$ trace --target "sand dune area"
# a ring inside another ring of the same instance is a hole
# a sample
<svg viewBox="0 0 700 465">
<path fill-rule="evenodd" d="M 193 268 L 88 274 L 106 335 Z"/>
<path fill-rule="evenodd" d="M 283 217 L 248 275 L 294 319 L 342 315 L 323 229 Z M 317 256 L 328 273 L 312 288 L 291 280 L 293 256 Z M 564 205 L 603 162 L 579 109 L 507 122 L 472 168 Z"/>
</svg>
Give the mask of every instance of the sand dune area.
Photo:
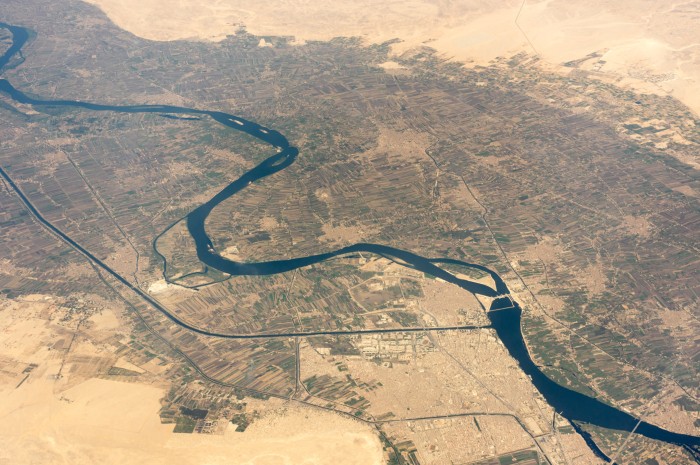
<svg viewBox="0 0 700 465">
<path fill-rule="evenodd" d="M 548 64 L 556 66 L 594 54 L 595 58 L 581 64 L 584 69 L 613 76 L 621 86 L 631 86 L 640 91 L 674 96 L 700 114 L 700 28 L 696 27 L 700 18 L 700 1 L 661 2 L 650 0 L 599 0 L 581 1 L 559 0 L 462 0 L 390 0 L 379 2 L 368 0 L 333 0 L 329 3 L 304 0 L 271 0 L 259 6 L 238 0 L 85 0 L 100 7 L 118 26 L 143 38 L 160 41 L 184 39 L 219 41 L 242 27 L 256 35 L 293 36 L 298 44 L 310 40 L 327 40 L 339 36 L 359 36 L 371 44 L 399 38 L 402 42 L 393 47 L 397 54 L 417 46 L 428 45 L 449 58 L 470 64 L 486 64 L 498 57 L 508 57 L 522 51 L 539 56 Z"/>
</svg>

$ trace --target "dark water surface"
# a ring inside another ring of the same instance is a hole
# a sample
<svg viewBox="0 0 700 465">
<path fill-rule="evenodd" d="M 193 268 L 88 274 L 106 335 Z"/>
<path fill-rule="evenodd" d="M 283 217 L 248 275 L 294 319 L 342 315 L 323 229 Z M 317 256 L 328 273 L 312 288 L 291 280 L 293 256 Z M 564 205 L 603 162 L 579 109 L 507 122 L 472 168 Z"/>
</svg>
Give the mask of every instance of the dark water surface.
<svg viewBox="0 0 700 465">
<path fill-rule="evenodd" d="M 532 360 L 523 339 L 521 328 L 521 307 L 508 297 L 509 289 L 497 273 L 483 266 L 448 258 L 426 258 L 410 252 L 379 244 L 359 243 L 333 251 L 291 259 L 249 263 L 236 262 L 218 255 L 205 229 L 205 221 L 214 208 L 252 183 L 285 169 L 296 161 L 298 152 L 281 133 L 236 116 L 221 112 L 166 105 L 137 105 L 117 106 L 67 100 L 44 100 L 32 98 L 15 88 L 6 79 L 0 79 L 0 90 L 19 103 L 41 106 L 58 106 L 124 113 L 156 113 L 167 116 L 185 115 L 183 119 L 199 119 L 205 115 L 229 128 L 245 133 L 274 148 L 276 153 L 223 189 L 208 201 L 185 216 L 188 229 L 196 244 L 197 257 L 206 265 L 232 275 L 268 275 L 286 272 L 322 262 L 341 255 L 364 252 L 380 255 L 444 280 L 476 294 L 495 298 L 488 314 L 493 327 L 509 352 L 549 404 L 564 417 L 571 421 L 586 423 L 610 429 L 637 433 L 649 438 L 685 447 L 696 457 L 700 456 L 700 437 L 674 433 L 645 422 L 598 400 L 564 387 L 549 379 Z M 476 269 L 489 274 L 495 283 L 495 289 L 486 285 L 459 278 L 439 267 L 439 263 L 453 264 Z M 13 34 L 13 44 L 0 59 L 0 72 L 20 50 L 29 37 L 28 30 L 0 22 L 0 27 L 7 29 Z M 574 425 L 597 455 L 606 458 L 587 433 Z M 218 334 L 193 329 L 157 305 L 171 320 L 190 329 L 213 336 Z M 123 277 L 118 278 L 134 289 Z"/>
</svg>

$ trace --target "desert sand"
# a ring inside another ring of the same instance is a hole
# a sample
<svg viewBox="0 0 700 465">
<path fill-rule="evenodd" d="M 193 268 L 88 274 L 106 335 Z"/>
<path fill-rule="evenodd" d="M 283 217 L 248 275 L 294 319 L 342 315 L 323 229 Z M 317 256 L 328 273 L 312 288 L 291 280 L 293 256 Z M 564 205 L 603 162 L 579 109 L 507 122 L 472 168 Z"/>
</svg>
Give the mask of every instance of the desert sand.
<svg viewBox="0 0 700 465">
<path fill-rule="evenodd" d="M 237 465 L 312 465 L 334 463 L 365 465 L 381 464 L 384 458 L 379 438 L 370 427 L 356 421 L 332 414 L 279 401 L 267 403 L 261 418 L 254 421 L 244 433 L 235 432 L 235 427 L 229 423 L 224 435 L 172 434 L 173 425 L 159 423 L 160 400 L 165 394 L 163 387 L 78 376 L 68 363 L 62 371 L 63 376 L 57 378 L 66 349 L 56 349 L 56 340 L 71 338 L 73 331 L 60 325 L 56 305 L 49 296 L 29 296 L 20 301 L 0 301 L 0 463 L 81 465 L 85 464 L 214 465 L 218 464 Z M 70 351 L 92 356 L 110 356 L 85 338 L 84 334 L 77 338 Z M 101 334 L 114 325 L 108 324 L 91 328 Z M 130 363 L 115 358 L 115 365 L 133 368 Z M 23 371 L 30 363 L 36 367 L 27 375 Z M 114 318 L 102 315 L 96 320 L 103 322 Z"/>
<path fill-rule="evenodd" d="M 311 465 L 333 463 L 369 465 L 382 463 L 382 450 L 378 439 L 369 428 L 351 420 L 303 408 L 287 408 L 266 416 L 242 433 L 236 433 L 232 424 L 222 436 L 172 433 L 173 425 L 160 424 L 158 412 L 163 391 L 155 387 L 93 378 L 59 394 L 53 390 L 54 381 L 49 375 L 25 383 L 18 390 L 11 386 L 0 393 L 0 460 L 8 463 L 101 464 L 147 463 L 152 464 L 304 464 Z"/>
<path fill-rule="evenodd" d="M 548 65 L 555 66 L 596 53 L 600 56 L 581 65 L 586 68 L 611 75 L 619 85 L 632 87 L 639 91 L 674 96 L 700 114 L 700 28 L 696 28 L 700 5 L 697 1 L 662 2 L 651 0 L 595 0 L 574 2 L 567 0 L 463 0 L 389 0 L 382 2 L 367 0 L 334 0 L 329 3 L 304 0 L 270 0 L 259 8 L 240 0 L 84 0 L 100 7 L 114 23 L 140 37 L 161 41 L 184 39 L 218 41 L 242 27 L 256 35 L 293 36 L 298 44 L 308 40 L 327 40 L 337 36 L 359 36 L 369 43 L 378 43 L 397 38 L 403 41 L 393 47 L 396 54 L 416 46 L 427 45 L 449 58 L 468 64 L 486 64 L 498 57 L 508 57 L 523 51 L 538 56 Z"/>
</svg>

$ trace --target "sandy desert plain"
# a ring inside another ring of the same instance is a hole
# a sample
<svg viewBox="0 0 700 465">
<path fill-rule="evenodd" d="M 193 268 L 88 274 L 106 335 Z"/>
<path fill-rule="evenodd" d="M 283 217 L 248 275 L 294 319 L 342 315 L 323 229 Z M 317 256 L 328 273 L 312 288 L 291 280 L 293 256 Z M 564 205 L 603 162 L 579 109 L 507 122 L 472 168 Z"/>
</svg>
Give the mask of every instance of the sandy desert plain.
<svg viewBox="0 0 700 465">
<path fill-rule="evenodd" d="M 67 329 L 64 317 L 68 309 L 59 305 L 51 297 L 37 295 L 10 302 L 0 302 L 0 357 L 4 363 L 0 382 L 0 460 L 5 463 L 62 464 L 203 464 L 220 465 L 233 463 L 257 465 L 345 463 L 355 465 L 382 464 L 382 447 L 372 429 L 352 420 L 314 409 L 297 407 L 274 399 L 263 402 L 266 414 L 243 432 L 235 432 L 235 425 L 228 425 L 219 435 L 173 434 L 173 424 L 161 424 L 158 414 L 166 385 L 158 381 L 148 384 L 92 378 L 98 365 L 110 366 L 143 373 L 149 369 L 156 375 L 163 371 L 154 366 L 144 366 L 145 370 L 113 355 L 105 341 L 115 336 L 123 337 L 117 317 L 110 309 L 94 315 L 83 324 L 85 328 L 72 344 L 69 358 L 56 341 L 71 340 L 70 324 Z M 24 362 L 36 364 L 37 368 L 27 375 Z M 25 389 L 16 389 L 21 382 Z"/>
<path fill-rule="evenodd" d="M 409 1 L 337 0 L 318 2 L 303 0 L 269 0 L 262 10 L 241 0 L 86 0 L 98 6 L 119 26 L 140 37 L 162 41 L 185 39 L 220 41 L 241 26 L 254 35 L 291 36 L 299 43 L 309 40 L 328 40 L 338 36 L 361 37 L 368 43 L 379 43 L 397 38 L 402 41 L 393 46 L 396 53 L 421 45 L 432 47 L 449 59 L 470 65 L 485 64 L 500 56 L 508 57 L 522 51 L 539 56 L 553 71 L 564 63 L 597 54 L 586 64 L 603 78 L 639 91 L 673 96 L 700 114 L 700 36 L 697 25 L 700 20 L 700 3 L 693 1 L 626 0 L 622 1 L 598 0 L 575 2 L 564 0 L 413 0 Z"/>
</svg>

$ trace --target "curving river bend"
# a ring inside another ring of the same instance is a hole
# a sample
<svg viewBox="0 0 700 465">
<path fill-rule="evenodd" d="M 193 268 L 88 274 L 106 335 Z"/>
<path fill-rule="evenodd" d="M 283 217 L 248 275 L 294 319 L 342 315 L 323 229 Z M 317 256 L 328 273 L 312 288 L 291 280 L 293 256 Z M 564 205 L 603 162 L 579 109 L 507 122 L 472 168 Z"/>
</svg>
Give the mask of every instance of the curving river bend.
<svg viewBox="0 0 700 465">
<path fill-rule="evenodd" d="M 581 422 L 615 430 L 634 432 L 649 438 L 684 447 L 698 460 L 700 456 L 700 437 L 675 433 L 640 420 L 627 413 L 595 399 L 562 386 L 548 378 L 531 359 L 523 338 L 521 328 L 521 307 L 510 298 L 507 286 L 497 273 L 483 266 L 447 258 L 426 258 L 404 250 L 378 244 L 360 243 L 329 252 L 292 259 L 250 263 L 237 262 L 224 258 L 216 252 L 205 228 L 205 221 L 217 205 L 236 194 L 250 184 L 287 168 L 297 159 L 298 152 L 281 133 L 236 116 L 222 112 L 163 105 L 144 105 L 116 106 L 66 100 L 41 100 L 30 97 L 15 88 L 6 79 L 0 79 L 0 91 L 19 103 L 41 106 L 64 106 L 96 111 L 108 111 L 122 113 L 164 113 L 174 115 L 207 116 L 224 126 L 245 133 L 274 148 L 276 153 L 228 185 L 208 201 L 186 215 L 187 227 L 196 244 L 197 257 L 206 265 L 231 275 L 267 275 L 286 272 L 321 262 L 345 254 L 360 252 L 367 252 L 395 259 L 423 272 L 442 279 L 475 294 L 494 297 L 488 316 L 497 334 L 509 352 L 549 404 L 561 415 L 569 420 L 596 454 L 604 459 L 608 459 L 592 440 L 590 436 L 574 422 Z M 40 220 L 117 278 L 152 304 L 174 322 L 196 332 L 216 337 L 246 337 L 225 335 L 203 331 L 181 321 L 145 294 L 43 219 L 38 211 L 32 210 Z M 493 279 L 496 288 L 459 278 L 439 267 L 435 263 L 450 263 L 472 268 L 488 273 Z M 0 22 L 0 27 L 9 30 L 14 38 L 12 44 L 0 59 L 0 72 L 21 49 L 30 36 L 27 29 Z M 34 209 L 5 171 L 0 168 L 0 173 L 11 185 L 29 208 Z"/>
</svg>

